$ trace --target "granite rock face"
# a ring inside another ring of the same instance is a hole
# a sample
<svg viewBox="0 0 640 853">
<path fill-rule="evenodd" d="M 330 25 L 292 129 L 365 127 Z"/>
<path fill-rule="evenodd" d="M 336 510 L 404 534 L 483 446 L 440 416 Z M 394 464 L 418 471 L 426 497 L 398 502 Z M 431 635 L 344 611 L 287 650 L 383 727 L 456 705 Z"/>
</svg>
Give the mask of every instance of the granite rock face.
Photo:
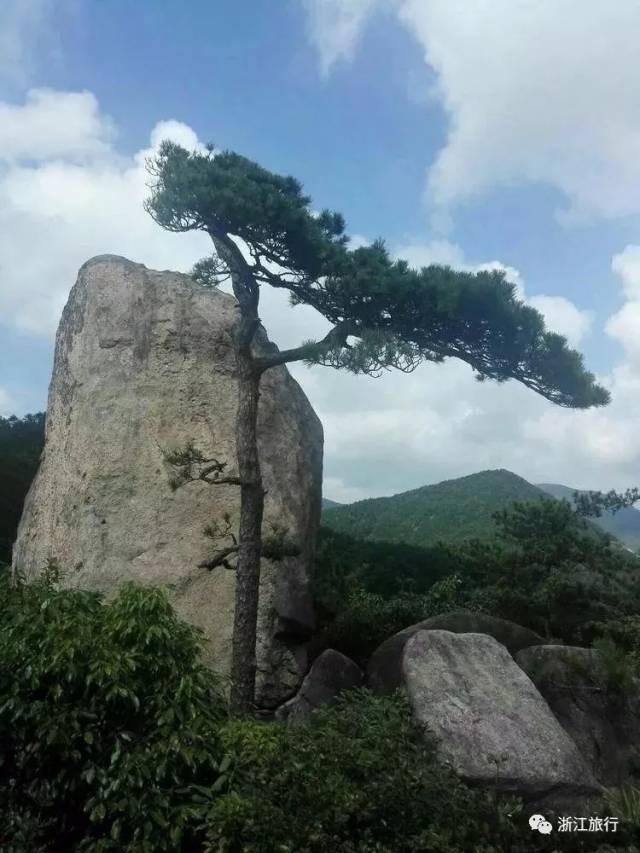
<svg viewBox="0 0 640 853">
<path fill-rule="evenodd" d="M 379 692 L 391 692 L 401 687 L 403 682 L 402 663 L 403 651 L 407 643 L 418 631 L 429 630 L 442 630 L 457 633 L 476 633 L 489 635 L 503 645 L 513 654 L 529 646 L 542 644 L 543 640 L 540 636 L 531 630 L 512 622 L 485 614 L 462 611 L 453 611 L 434 616 L 408 627 L 389 638 L 378 647 L 370 659 L 367 669 L 367 683 L 373 689 Z"/>
<path fill-rule="evenodd" d="M 640 683 L 630 678 L 628 684 L 612 684 L 601 653 L 594 649 L 543 645 L 524 649 L 516 655 L 516 661 L 529 676 L 549 705 L 556 718 L 575 742 L 594 776 L 605 786 L 618 787 L 638 778 L 640 769 L 640 714 L 638 710 L 640 702 Z"/>
<path fill-rule="evenodd" d="M 414 717 L 435 739 L 441 756 L 469 783 L 486 785 L 521 796 L 526 800 L 540 802 L 550 795 L 576 799 L 598 794 L 600 788 L 589 772 L 574 743 L 560 725 L 530 679 L 514 661 L 505 647 L 486 634 L 456 634 L 442 629 L 416 632 L 404 647 L 402 658 L 403 679 Z"/>
<path fill-rule="evenodd" d="M 234 424 L 237 392 L 232 336 L 238 313 L 234 298 L 222 292 L 203 289 L 183 274 L 153 271 L 117 256 L 91 258 L 81 269 L 63 313 L 56 341 L 54 368 L 49 393 L 45 448 L 38 473 L 27 499 L 14 550 L 14 564 L 28 579 L 36 577 L 51 557 L 65 570 L 65 584 L 111 592 L 124 581 L 171 585 L 171 598 L 180 615 L 205 630 L 207 660 L 224 674 L 230 666 L 235 574 L 220 567 L 211 572 L 197 567 L 217 547 L 202 534 L 205 527 L 226 512 L 238 523 L 239 488 L 193 483 L 172 492 L 163 451 L 183 447 L 189 441 L 205 453 L 224 459 L 235 470 Z M 265 530 L 273 522 L 285 527 L 302 551 L 277 563 L 264 560 L 262 570 L 258 646 L 258 694 L 260 703 L 273 707 L 296 692 L 307 668 L 305 643 L 314 626 L 310 581 L 312 550 L 320 515 L 323 435 L 321 425 L 305 395 L 283 366 L 266 372 L 261 385 L 259 440 L 266 493 Z M 262 332 L 257 348 L 273 346 Z"/>
<path fill-rule="evenodd" d="M 276 713 L 277 719 L 285 719 L 291 722 L 304 721 L 313 711 L 322 706 L 333 704 L 341 692 L 362 686 L 363 673 L 354 661 L 334 649 L 327 649 L 315 660 L 297 695 L 280 707 Z"/>
</svg>

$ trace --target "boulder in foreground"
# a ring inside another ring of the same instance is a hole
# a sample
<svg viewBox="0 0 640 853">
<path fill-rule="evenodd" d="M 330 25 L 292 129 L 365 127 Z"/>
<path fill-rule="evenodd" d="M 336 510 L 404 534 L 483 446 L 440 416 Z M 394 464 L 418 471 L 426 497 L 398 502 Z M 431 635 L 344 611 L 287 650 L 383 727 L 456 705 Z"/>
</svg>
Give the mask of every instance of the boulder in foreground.
<svg viewBox="0 0 640 853">
<path fill-rule="evenodd" d="M 627 685 L 611 683 L 602 654 L 595 649 L 542 645 L 523 650 L 516 655 L 516 661 L 530 677 L 567 733 L 571 736 L 594 776 L 604 785 L 618 787 L 630 782 L 634 777 L 637 784 L 640 735 L 640 684 L 634 679 Z"/>
<path fill-rule="evenodd" d="M 485 614 L 462 611 L 456 611 L 434 616 L 408 627 L 388 639 L 377 648 L 370 660 L 367 669 L 367 684 L 377 692 L 392 692 L 403 684 L 402 665 L 402 656 L 404 648 L 409 639 L 419 631 L 426 630 L 442 630 L 457 633 L 479 633 L 491 636 L 504 646 L 513 654 L 526 647 L 543 643 L 543 639 L 535 632 L 507 620 Z"/>
<path fill-rule="evenodd" d="M 363 673 L 354 661 L 334 649 L 327 649 L 315 660 L 297 695 L 280 707 L 276 713 L 277 718 L 295 722 L 304 720 L 317 708 L 334 703 L 342 691 L 356 688 L 362 685 Z"/>
<path fill-rule="evenodd" d="M 403 679 L 415 719 L 435 738 L 441 757 L 450 763 L 466 782 L 490 786 L 540 803 L 549 795 L 577 799 L 598 793 L 600 788 L 589 772 L 574 743 L 557 721 L 530 679 L 514 661 L 505 647 L 486 634 L 458 634 L 440 630 L 418 631 L 406 644 L 402 659 Z"/>
</svg>

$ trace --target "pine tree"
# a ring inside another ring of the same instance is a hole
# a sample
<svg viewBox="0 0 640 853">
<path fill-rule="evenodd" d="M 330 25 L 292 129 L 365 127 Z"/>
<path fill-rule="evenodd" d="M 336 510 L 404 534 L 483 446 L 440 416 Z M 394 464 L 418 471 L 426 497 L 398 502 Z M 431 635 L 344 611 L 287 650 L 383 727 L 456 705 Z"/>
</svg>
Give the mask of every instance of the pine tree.
<svg viewBox="0 0 640 853">
<path fill-rule="evenodd" d="M 545 330 L 542 315 L 516 298 L 513 287 L 499 271 L 467 273 L 436 265 L 414 270 L 404 261 L 391 259 L 382 241 L 350 251 L 342 215 L 326 210 L 316 215 L 298 180 L 274 174 L 235 152 L 189 151 L 167 140 L 147 165 L 153 181 L 145 208 L 160 226 L 175 233 L 201 229 L 211 237 L 214 253 L 197 264 L 192 275 L 203 284 L 214 287 L 229 279 L 240 311 L 234 341 L 238 386 L 238 403 L 236 423 L 237 479 L 241 492 L 233 645 L 231 707 L 237 715 L 250 712 L 255 691 L 255 650 L 264 496 L 257 442 L 257 415 L 261 375 L 274 366 L 301 360 L 374 376 L 391 367 L 410 372 L 423 361 L 440 362 L 452 356 L 469 363 L 479 381 L 515 379 L 560 406 L 583 408 L 607 404 L 608 394 L 583 367 L 582 355 L 568 348 L 565 338 Z M 260 327 L 259 306 L 260 290 L 264 285 L 288 290 L 293 304 L 309 304 L 333 324 L 323 340 L 303 342 L 299 347 L 282 351 L 258 351 L 254 341 Z"/>
</svg>

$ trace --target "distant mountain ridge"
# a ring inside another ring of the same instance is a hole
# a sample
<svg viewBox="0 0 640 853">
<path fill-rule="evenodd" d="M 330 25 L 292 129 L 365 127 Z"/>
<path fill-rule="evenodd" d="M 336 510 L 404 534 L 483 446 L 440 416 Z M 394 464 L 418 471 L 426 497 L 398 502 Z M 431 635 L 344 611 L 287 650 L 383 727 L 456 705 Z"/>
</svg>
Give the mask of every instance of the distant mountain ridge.
<svg viewBox="0 0 640 853">
<path fill-rule="evenodd" d="M 508 470 L 498 469 L 485 471 L 432 485 L 425 486 L 392 496 L 362 500 L 351 504 L 337 504 L 324 500 L 322 523 L 326 527 L 362 540 L 396 543 L 424 547 L 439 541 L 454 543 L 473 538 L 488 539 L 496 529 L 492 517 L 495 512 L 516 501 L 530 501 L 551 496 L 571 501 L 574 490 L 565 486 L 552 484 L 534 485 Z M 640 510 L 628 509 L 614 515 L 608 514 L 594 521 L 599 527 L 613 535 L 634 551 L 640 548 Z"/>
<path fill-rule="evenodd" d="M 386 541 L 422 547 L 437 541 L 457 542 L 470 538 L 485 538 L 493 532 L 492 514 L 516 500 L 534 500 L 545 496 L 544 492 L 520 477 L 504 469 L 485 471 L 433 485 L 425 486 L 392 496 L 362 500 L 355 503 L 323 509 L 322 525 L 366 541 Z"/>
<path fill-rule="evenodd" d="M 602 529 L 614 536 L 634 551 L 640 550 L 640 510 L 629 506 L 615 513 L 608 512 L 593 521 Z M 537 484 L 540 489 L 558 499 L 566 499 L 573 504 L 573 496 L 576 491 L 583 493 L 582 491 L 562 485 L 545 483 L 546 484 Z"/>
<path fill-rule="evenodd" d="M 322 508 L 323 510 L 336 507 L 345 506 L 341 503 L 324 497 L 322 499 Z"/>
</svg>

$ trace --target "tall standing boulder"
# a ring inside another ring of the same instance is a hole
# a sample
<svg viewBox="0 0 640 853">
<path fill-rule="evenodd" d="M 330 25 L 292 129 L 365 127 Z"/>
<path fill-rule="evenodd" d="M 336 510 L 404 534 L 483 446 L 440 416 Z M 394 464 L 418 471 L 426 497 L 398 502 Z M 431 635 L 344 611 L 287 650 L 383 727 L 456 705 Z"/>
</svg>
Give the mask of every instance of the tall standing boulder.
<svg viewBox="0 0 640 853">
<path fill-rule="evenodd" d="M 164 451 L 192 443 L 206 455 L 227 460 L 229 472 L 235 470 L 235 420 L 237 393 L 232 337 L 237 317 L 236 300 L 223 292 L 202 288 L 185 274 L 153 271 L 120 257 L 105 255 L 91 259 L 81 269 L 63 313 L 56 340 L 54 367 L 49 393 L 45 447 L 40 467 L 27 499 L 14 550 L 14 565 L 28 580 L 36 577 L 51 558 L 65 571 L 64 584 L 112 593 L 123 581 L 170 585 L 170 595 L 179 614 L 205 631 L 207 660 L 224 674 L 230 665 L 235 580 L 233 570 L 198 568 L 217 546 L 203 535 L 204 528 L 228 512 L 236 526 L 239 512 L 239 488 L 196 482 L 172 492 Z M 322 426 L 302 391 L 284 367 L 276 367 L 263 376 L 259 413 L 259 441 L 266 495 L 265 530 L 273 522 L 285 528 L 301 549 L 299 556 L 262 564 L 258 634 L 258 697 L 263 705 L 272 707 L 294 693 L 306 670 L 305 642 L 314 626 L 310 582 L 312 551 L 321 509 Z M 274 347 L 262 332 L 257 347 Z"/>
</svg>

